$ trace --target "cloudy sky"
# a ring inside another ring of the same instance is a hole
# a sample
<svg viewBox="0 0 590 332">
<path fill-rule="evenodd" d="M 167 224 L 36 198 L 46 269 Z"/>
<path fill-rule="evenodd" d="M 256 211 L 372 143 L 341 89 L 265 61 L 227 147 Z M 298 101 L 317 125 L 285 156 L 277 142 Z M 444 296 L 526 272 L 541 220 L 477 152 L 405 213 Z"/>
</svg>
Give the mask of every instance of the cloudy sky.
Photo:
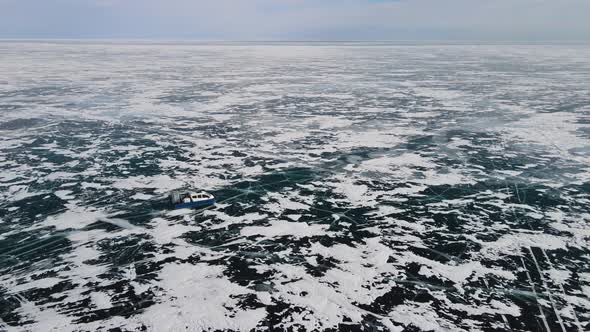
<svg viewBox="0 0 590 332">
<path fill-rule="evenodd" d="M 226 40 L 443 40 L 564 41 L 590 41 L 590 0 L 209 0 L 0 0 L 0 38 L 128 38 Z"/>
</svg>

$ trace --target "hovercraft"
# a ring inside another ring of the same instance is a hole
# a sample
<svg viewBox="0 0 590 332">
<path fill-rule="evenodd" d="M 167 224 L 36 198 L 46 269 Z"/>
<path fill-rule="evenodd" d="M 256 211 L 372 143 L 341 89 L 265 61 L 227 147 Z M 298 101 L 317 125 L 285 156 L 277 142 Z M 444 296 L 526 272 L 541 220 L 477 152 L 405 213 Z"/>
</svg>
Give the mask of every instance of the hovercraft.
<svg viewBox="0 0 590 332">
<path fill-rule="evenodd" d="M 209 206 L 215 204 L 215 198 L 212 194 L 205 192 L 184 192 L 174 191 L 169 195 L 171 205 L 177 209 L 199 207 Z"/>
</svg>

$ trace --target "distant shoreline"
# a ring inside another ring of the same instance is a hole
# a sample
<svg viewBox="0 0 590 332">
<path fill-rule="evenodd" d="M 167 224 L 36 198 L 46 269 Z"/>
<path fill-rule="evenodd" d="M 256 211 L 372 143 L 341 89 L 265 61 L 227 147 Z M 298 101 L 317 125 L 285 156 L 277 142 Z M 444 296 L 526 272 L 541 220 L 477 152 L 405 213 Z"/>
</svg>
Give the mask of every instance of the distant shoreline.
<svg viewBox="0 0 590 332">
<path fill-rule="evenodd" d="M 36 43 L 59 44 L 101 44 L 124 45 L 171 45 L 204 46 L 299 46 L 303 45 L 312 46 L 400 46 L 431 46 L 435 45 L 452 46 L 492 46 L 496 45 L 533 46 L 586 46 L 590 45 L 590 41 L 502 41 L 458 40 L 242 40 L 209 40 L 187 39 L 134 39 L 112 38 L 108 39 L 98 38 L 10 38 L 0 38 L 0 43 Z"/>
</svg>

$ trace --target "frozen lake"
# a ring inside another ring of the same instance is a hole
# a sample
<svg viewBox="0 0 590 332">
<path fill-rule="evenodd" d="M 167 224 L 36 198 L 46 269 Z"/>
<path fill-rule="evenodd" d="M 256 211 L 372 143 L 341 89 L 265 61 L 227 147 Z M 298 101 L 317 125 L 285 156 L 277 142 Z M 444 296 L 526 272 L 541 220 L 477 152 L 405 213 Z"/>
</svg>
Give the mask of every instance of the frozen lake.
<svg viewBox="0 0 590 332">
<path fill-rule="evenodd" d="M 275 330 L 490 331 L 587 331 L 590 326 L 590 46 L 323 44 L 156 44 L 33 42 L 0 42 L 0 331 L 93 331 L 119 328 L 123 331 Z M 176 188 L 200 188 L 215 194 L 219 204 L 204 210 L 170 210 L 164 198 Z"/>
</svg>

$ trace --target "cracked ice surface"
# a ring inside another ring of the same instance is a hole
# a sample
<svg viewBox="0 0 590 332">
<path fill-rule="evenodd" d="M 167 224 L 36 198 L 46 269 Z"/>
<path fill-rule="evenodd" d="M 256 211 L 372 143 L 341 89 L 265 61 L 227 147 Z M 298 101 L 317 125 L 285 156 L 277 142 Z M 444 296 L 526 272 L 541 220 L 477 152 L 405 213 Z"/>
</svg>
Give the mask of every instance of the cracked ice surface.
<svg viewBox="0 0 590 332">
<path fill-rule="evenodd" d="M 590 48 L 583 46 L 407 46 L 358 44 L 280 45 L 186 45 L 1 42 L 0 53 L 0 330 L 18 331 L 175 330 L 350 330 L 435 331 L 445 330 L 584 331 L 590 327 Z M 202 188 L 215 194 L 219 204 L 204 210 L 169 210 L 164 196 L 176 188 Z"/>
</svg>

